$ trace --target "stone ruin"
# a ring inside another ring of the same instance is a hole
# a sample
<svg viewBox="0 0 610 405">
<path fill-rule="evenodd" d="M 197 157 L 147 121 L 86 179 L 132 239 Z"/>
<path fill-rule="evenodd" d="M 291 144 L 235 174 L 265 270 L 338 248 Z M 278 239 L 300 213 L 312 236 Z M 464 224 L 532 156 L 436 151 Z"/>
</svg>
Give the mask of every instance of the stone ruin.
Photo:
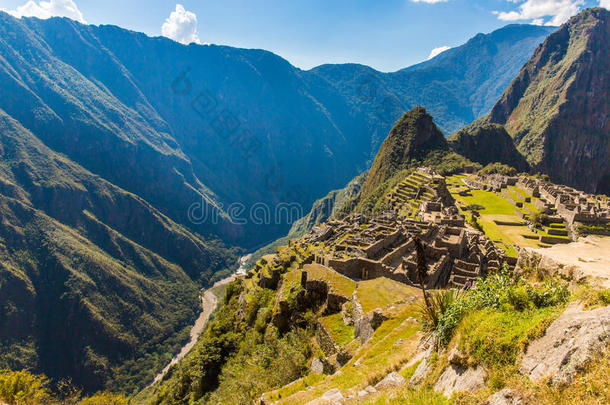
<svg viewBox="0 0 610 405">
<path fill-rule="evenodd" d="M 316 227 L 301 239 L 290 241 L 291 245 L 309 246 L 312 252 L 312 261 L 353 279 L 362 280 L 384 277 L 410 285 L 418 285 L 414 236 L 418 236 L 424 244 L 428 268 L 426 282 L 427 288 L 463 287 L 467 281 L 486 276 L 489 271 L 501 269 L 503 262 L 513 268 L 517 259 L 506 256 L 502 249 L 497 248 L 489 238 L 469 226 L 458 210 L 447 188 L 444 178 L 432 170 L 425 168 L 417 171 L 397 186 L 390 195 L 389 200 L 392 210 L 378 216 L 369 218 L 361 214 L 355 214 L 341 220 L 333 220 Z"/>
</svg>

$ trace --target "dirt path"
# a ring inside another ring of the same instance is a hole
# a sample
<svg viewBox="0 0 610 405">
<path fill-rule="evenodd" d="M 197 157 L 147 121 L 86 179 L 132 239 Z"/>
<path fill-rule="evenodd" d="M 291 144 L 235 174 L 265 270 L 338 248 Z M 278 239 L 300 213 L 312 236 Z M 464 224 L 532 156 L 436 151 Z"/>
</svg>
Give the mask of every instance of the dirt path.
<svg viewBox="0 0 610 405">
<path fill-rule="evenodd" d="M 169 370 L 171 366 L 177 363 L 186 356 L 196 343 L 204 330 L 209 318 L 216 308 L 218 301 L 217 297 L 212 292 L 212 288 L 227 284 L 235 279 L 236 275 L 233 275 L 217 282 L 209 289 L 204 292 L 201 298 L 202 308 L 202 312 L 190 331 L 190 340 L 183 346 L 181 350 L 161 372 L 156 376 L 151 385 L 161 380 Z"/>
<path fill-rule="evenodd" d="M 569 244 L 559 244 L 549 248 L 543 249 L 535 249 L 535 251 L 554 260 L 555 261 L 570 266 L 575 266 L 582 270 L 585 275 L 590 277 L 596 282 L 605 288 L 610 288 L 610 237 L 603 237 L 589 236 Z"/>
</svg>

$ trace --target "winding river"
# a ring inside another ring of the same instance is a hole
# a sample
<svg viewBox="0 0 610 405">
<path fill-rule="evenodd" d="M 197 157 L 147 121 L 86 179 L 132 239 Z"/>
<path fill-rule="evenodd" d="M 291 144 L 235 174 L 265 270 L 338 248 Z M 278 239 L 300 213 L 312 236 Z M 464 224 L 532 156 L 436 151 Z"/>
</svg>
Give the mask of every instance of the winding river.
<svg viewBox="0 0 610 405">
<path fill-rule="evenodd" d="M 237 276 L 246 274 L 246 264 L 251 255 L 247 255 L 240 258 L 239 262 L 240 266 L 236 273 L 215 283 L 212 287 L 204 291 L 201 297 L 202 312 L 191 329 L 189 341 L 182 347 L 180 351 L 171 361 L 154 379 L 151 385 L 156 383 L 162 379 L 167 373 L 172 365 L 177 363 L 186 356 L 196 343 L 204 330 L 207 323 L 211 315 L 217 307 L 218 301 L 217 297 L 213 294 L 212 289 L 229 283 L 234 280 Z"/>
</svg>

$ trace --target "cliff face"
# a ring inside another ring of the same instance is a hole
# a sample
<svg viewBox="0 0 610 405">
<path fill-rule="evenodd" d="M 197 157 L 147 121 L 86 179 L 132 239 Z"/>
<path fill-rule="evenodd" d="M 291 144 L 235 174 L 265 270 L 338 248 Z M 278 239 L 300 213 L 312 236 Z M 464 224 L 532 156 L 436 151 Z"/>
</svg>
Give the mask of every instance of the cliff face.
<svg viewBox="0 0 610 405">
<path fill-rule="evenodd" d="M 548 173 L 553 181 L 570 185 L 591 192 L 610 193 L 610 102 L 610 39 L 609 12 L 603 8 L 587 9 L 571 19 L 541 44 L 504 93 L 487 118 L 487 122 L 502 124 L 513 138 L 518 149 L 527 159 L 533 170 Z"/>
<path fill-rule="evenodd" d="M 486 165 L 490 163 L 499 162 L 509 165 L 520 171 L 527 171 L 529 166 L 525 159 L 517 150 L 513 142 L 513 140 L 502 125 L 485 123 L 483 120 L 479 120 L 459 131 L 449 139 L 450 146 L 458 153 L 473 161 Z"/>
</svg>

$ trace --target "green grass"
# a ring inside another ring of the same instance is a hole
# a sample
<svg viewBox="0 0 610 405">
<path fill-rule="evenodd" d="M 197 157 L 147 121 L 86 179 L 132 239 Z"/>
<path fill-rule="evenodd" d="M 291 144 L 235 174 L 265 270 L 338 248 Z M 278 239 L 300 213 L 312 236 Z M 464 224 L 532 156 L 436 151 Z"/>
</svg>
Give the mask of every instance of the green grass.
<svg viewBox="0 0 610 405">
<path fill-rule="evenodd" d="M 470 356 L 479 364 L 484 364 L 488 366 L 502 366 L 514 364 L 518 355 L 528 342 L 542 334 L 554 319 L 558 317 L 563 310 L 563 305 L 551 307 L 530 309 L 521 312 L 514 310 L 498 310 L 491 308 L 485 308 L 468 314 L 461 323 L 456 332 L 457 343 L 461 351 Z"/>
<path fill-rule="evenodd" d="M 466 205 L 475 204 L 483 205 L 486 209 L 481 210 L 481 214 L 508 215 L 514 215 L 515 206 L 506 200 L 500 195 L 493 192 L 481 190 L 471 190 L 471 196 L 464 196 L 454 195 L 455 199 L 462 202 Z"/>
<path fill-rule="evenodd" d="M 354 402 L 356 404 L 379 405 L 384 404 L 407 405 L 448 405 L 454 403 L 442 395 L 442 394 L 434 392 L 431 388 L 424 387 L 419 389 L 406 389 L 402 388 L 381 392 L 363 400 Z"/>
<path fill-rule="evenodd" d="M 513 244 L 523 247 L 530 247 L 535 248 L 539 247 L 537 240 L 528 239 L 523 237 L 523 234 L 533 234 L 526 226 L 511 226 L 497 225 L 493 220 L 498 220 L 508 222 L 524 222 L 515 213 L 516 206 L 511 203 L 500 194 L 488 191 L 480 190 L 471 190 L 471 196 L 461 196 L 458 194 L 453 194 L 454 198 L 465 206 L 476 204 L 483 206 L 485 208 L 478 211 L 481 215 L 479 222 L 487 236 L 494 241 L 502 241 L 506 246 L 500 245 L 505 251 L 508 256 L 517 257 L 517 253 L 513 246 Z"/>
<path fill-rule="evenodd" d="M 401 300 L 405 300 L 414 297 L 419 297 L 421 294 L 419 290 L 401 283 L 383 277 L 378 279 L 359 281 L 356 294 L 358 300 L 362 306 L 364 312 L 366 313 L 377 308 L 381 308 Z"/>
<path fill-rule="evenodd" d="M 351 342 L 354 338 L 354 327 L 351 325 L 345 325 L 343 321 L 342 317 L 340 313 L 332 315 L 319 318 L 322 324 L 330 334 L 334 342 L 340 347 L 344 346 Z"/>
<path fill-rule="evenodd" d="M 308 280 L 322 280 L 327 282 L 331 291 L 349 298 L 351 297 L 356 288 L 356 282 L 326 267 L 316 264 L 309 264 L 304 266 L 304 268 L 307 272 Z"/>
<path fill-rule="evenodd" d="M 289 397 L 284 396 L 279 404 L 303 404 L 319 397 L 327 391 L 333 388 L 338 388 L 343 391 L 352 387 L 364 387 L 375 384 L 391 371 L 398 371 L 412 356 L 420 336 L 417 332 L 419 328 L 419 324 L 415 322 L 404 322 L 406 318 L 415 316 L 417 312 L 416 304 L 403 305 L 389 313 L 390 319 L 386 320 L 374 333 L 372 338 L 362 346 L 354 348 L 352 359 L 341 369 L 342 373 L 330 376 L 305 391 L 295 392 Z M 356 367 L 352 366 L 359 358 L 359 365 Z M 397 343 L 402 338 L 402 343 Z"/>
<path fill-rule="evenodd" d="M 286 300 L 290 295 L 292 289 L 296 289 L 300 285 L 301 275 L 301 270 L 297 268 L 293 268 L 283 275 L 283 278 L 281 290 L 280 300 Z"/>
</svg>

